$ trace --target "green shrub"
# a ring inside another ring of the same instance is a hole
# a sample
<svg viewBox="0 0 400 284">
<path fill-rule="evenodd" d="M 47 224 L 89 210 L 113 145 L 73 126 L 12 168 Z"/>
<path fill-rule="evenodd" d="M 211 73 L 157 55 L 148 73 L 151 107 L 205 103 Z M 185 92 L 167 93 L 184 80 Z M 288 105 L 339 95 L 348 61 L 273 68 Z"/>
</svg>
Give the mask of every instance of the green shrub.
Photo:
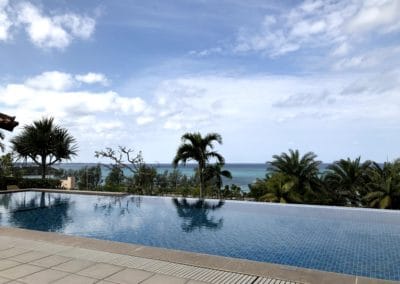
<svg viewBox="0 0 400 284">
<path fill-rule="evenodd" d="M 7 190 L 7 186 L 10 185 L 17 185 L 19 180 L 18 178 L 12 177 L 6 177 L 2 176 L 4 177 L 0 177 L 0 190 Z"/>
<path fill-rule="evenodd" d="M 7 184 L 4 177 L 0 177 L 0 190 L 6 190 L 7 188 Z"/>
<path fill-rule="evenodd" d="M 60 180 L 54 179 L 22 179 L 17 183 L 18 187 L 22 189 L 29 188 L 46 188 L 51 189 L 56 188 L 60 188 Z"/>
</svg>

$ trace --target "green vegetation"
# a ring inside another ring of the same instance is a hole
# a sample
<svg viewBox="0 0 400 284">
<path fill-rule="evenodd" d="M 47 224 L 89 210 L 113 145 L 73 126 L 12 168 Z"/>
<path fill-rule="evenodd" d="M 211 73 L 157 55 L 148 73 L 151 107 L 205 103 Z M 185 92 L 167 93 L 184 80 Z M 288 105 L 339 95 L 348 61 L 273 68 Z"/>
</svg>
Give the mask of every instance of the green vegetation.
<svg viewBox="0 0 400 284">
<path fill-rule="evenodd" d="M 54 118 L 43 118 L 40 120 L 34 121 L 32 125 L 25 125 L 21 133 L 12 139 L 11 142 L 13 150 L 18 154 L 20 158 L 26 159 L 30 159 L 41 168 L 42 179 L 46 179 L 46 168 L 65 159 L 71 159 L 72 157 L 77 155 L 77 148 L 75 139 L 68 133 L 67 129 L 63 128 L 54 124 Z"/>
<path fill-rule="evenodd" d="M 342 159 L 333 163 L 323 172 L 319 171 L 320 162 L 316 160 L 317 156 L 313 153 L 306 153 L 302 158 L 297 150 L 289 150 L 289 152 L 273 156 L 273 160 L 269 162 L 268 173 L 264 179 L 260 179 L 249 186 L 250 191 L 248 195 L 258 201 L 289 203 L 315 204 L 377 208 L 388 209 L 400 209 L 400 160 L 385 163 L 381 166 L 374 162 L 368 161 L 362 162 L 360 157 L 353 160 L 349 159 Z"/>
<path fill-rule="evenodd" d="M 200 193 L 199 191 L 200 198 L 203 198 L 203 194 L 205 190 L 206 182 L 206 169 L 208 165 L 211 158 L 215 158 L 220 165 L 224 165 L 224 158 L 217 152 L 212 150 L 214 147 L 213 142 L 217 142 L 222 145 L 222 138 L 220 134 L 216 133 L 209 133 L 204 137 L 199 133 L 186 133 L 181 137 L 182 143 L 178 149 L 175 157 L 172 162 L 175 167 L 177 167 L 180 161 L 185 165 L 188 160 L 195 160 L 198 164 L 198 172 L 200 187 Z"/>
</svg>

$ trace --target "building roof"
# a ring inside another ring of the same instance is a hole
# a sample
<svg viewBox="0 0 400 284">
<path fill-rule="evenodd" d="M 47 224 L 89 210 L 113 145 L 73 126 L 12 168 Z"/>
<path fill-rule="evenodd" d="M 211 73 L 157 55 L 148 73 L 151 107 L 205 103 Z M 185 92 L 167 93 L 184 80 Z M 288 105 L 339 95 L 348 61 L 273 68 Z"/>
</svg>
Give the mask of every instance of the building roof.
<svg viewBox="0 0 400 284">
<path fill-rule="evenodd" d="M 19 124 L 16 120 L 15 122 L 15 115 L 14 117 L 1 113 L 0 114 L 0 128 L 3 129 L 10 131 L 14 131 L 12 130 Z"/>
</svg>

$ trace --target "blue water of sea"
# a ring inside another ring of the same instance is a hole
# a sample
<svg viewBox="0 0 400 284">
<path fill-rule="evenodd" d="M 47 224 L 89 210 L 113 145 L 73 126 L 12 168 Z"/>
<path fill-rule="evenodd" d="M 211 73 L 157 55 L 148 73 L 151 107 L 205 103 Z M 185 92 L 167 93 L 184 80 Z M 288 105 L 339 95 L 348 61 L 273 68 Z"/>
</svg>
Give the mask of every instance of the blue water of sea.
<svg viewBox="0 0 400 284">
<path fill-rule="evenodd" d="M 0 194 L 0 225 L 46 231 L 59 232 L 65 234 L 197 252 L 294 266 L 392 280 L 400 280 L 400 211 L 296 205 L 286 205 L 250 202 L 230 201 L 222 202 L 214 200 L 176 199 L 165 197 L 128 196 L 120 197 L 92 196 L 71 194 L 28 192 Z"/>
<path fill-rule="evenodd" d="M 248 185 L 254 182 L 258 178 L 264 178 L 267 172 L 267 166 L 264 162 L 263 164 L 226 164 L 224 168 L 225 169 L 230 171 L 233 177 L 232 179 L 223 178 L 223 184 L 234 184 L 241 187 L 244 190 L 248 190 Z M 78 170 L 87 167 L 95 166 L 98 164 L 88 163 L 62 163 L 56 166 L 56 167 L 68 170 L 70 169 L 74 170 Z M 178 168 L 182 174 L 189 176 L 193 176 L 195 173 L 195 169 L 197 165 L 193 164 L 188 164 L 185 166 L 179 166 Z M 171 164 L 149 164 L 156 168 L 158 173 L 162 174 L 165 170 L 170 172 L 174 169 Z M 109 172 L 109 168 L 101 164 L 103 180 Z M 129 171 L 125 171 L 125 174 L 129 175 L 131 173 Z"/>
<path fill-rule="evenodd" d="M 256 179 L 262 179 L 266 177 L 268 167 L 266 163 L 242 164 L 235 164 L 231 163 L 224 166 L 224 169 L 229 170 L 234 178 L 230 179 L 223 178 L 223 184 L 226 185 L 234 184 L 240 187 L 245 191 L 248 191 L 248 185 L 256 181 Z M 55 166 L 55 167 L 60 168 L 67 170 L 71 169 L 74 170 L 78 170 L 87 167 L 95 166 L 98 164 L 90 163 L 62 163 Z M 189 176 L 193 176 L 197 165 L 193 164 L 188 164 L 185 166 L 179 166 L 178 168 L 182 174 Z M 157 169 L 158 173 L 162 174 L 165 170 L 170 172 L 174 169 L 171 164 L 150 164 Z M 102 175 L 103 181 L 110 170 L 105 165 L 101 165 Z M 328 164 L 322 164 L 319 171 L 324 171 Z M 132 173 L 126 170 L 124 173 L 128 175 Z"/>
</svg>

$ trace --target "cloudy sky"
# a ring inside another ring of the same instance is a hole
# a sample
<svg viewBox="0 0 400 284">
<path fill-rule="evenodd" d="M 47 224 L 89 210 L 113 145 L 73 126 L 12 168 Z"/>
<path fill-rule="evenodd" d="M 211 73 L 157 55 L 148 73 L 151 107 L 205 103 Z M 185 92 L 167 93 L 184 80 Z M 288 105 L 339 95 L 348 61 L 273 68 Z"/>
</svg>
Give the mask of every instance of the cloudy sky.
<svg viewBox="0 0 400 284">
<path fill-rule="evenodd" d="M 361 157 L 381 161 L 400 158 L 400 0 L 269 1 L 261 0 L 168 0 L 136 1 L 0 0 L 0 112 L 16 115 L 22 126 L 44 116 L 53 116 L 60 125 L 67 127 L 79 142 L 79 156 L 74 161 L 95 161 L 94 150 L 122 145 L 143 151 L 146 162 L 171 162 L 184 131 L 221 132 L 225 143 L 218 148 L 228 162 L 266 162 L 274 154 L 293 148 L 316 152 L 321 160 L 328 162 L 344 157 Z M 6 134 L 6 140 L 19 132 L 20 128 Z"/>
</svg>

